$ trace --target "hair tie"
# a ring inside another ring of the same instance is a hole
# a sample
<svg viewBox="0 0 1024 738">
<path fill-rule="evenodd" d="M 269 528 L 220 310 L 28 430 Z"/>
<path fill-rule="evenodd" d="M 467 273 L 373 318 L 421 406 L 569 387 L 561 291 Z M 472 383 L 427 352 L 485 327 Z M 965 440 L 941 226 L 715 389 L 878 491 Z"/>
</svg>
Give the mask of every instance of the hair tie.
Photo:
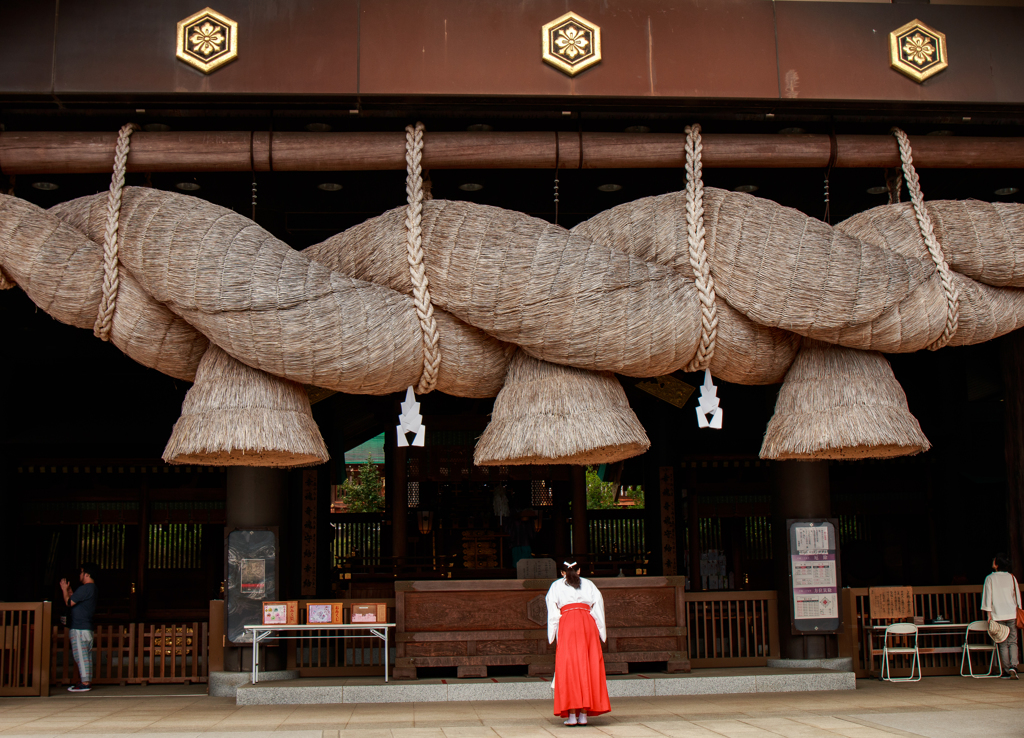
<svg viewBox="0 0 1024 738">
<path fill-rule="evenodd" d="M 563 562 L 564 565 L 568 568 L 572 568 L 577 566 L 577 562 L 568 563 L 570 562 Z"/>
</svg>

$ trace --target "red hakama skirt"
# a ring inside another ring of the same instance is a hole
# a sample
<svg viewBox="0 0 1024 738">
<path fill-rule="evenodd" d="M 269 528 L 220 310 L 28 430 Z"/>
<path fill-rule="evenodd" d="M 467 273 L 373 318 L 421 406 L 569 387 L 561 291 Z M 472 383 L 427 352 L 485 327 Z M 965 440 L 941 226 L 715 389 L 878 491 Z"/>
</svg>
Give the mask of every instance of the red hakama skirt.
<svg viewBox="0 0 1024 738">
<path fill-rule="evenodd" d="M 554 714 L 566 718 L 570 711 L 583 710 L 590 716 L 599 715 L 610 711 L 604 663 L 599 632 L 588 605 L 578 603 L 562 607 L 558 627 L 555 668 L 554 705 Z"/>
</svg>

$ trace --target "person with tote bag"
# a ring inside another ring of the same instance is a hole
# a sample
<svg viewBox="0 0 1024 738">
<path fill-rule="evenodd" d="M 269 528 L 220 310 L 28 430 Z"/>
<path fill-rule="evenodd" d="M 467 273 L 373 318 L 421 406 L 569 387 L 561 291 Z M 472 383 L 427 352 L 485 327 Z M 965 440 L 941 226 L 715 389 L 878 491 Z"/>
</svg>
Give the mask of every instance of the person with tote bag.
<svg viewBox="0 0 1024 738">
<path fill-rule="evenodd" d="M 1006 554 L 1001 554 L 995 556 L 992 562 L 993 573 L 986 577 L 983 588 L 981 608 L 986 614 L 986 620 L 1000 623 L 1008 629 L 1008 634 L 1003 640 L 996 640 L 1002 669 L 1001 679 L 1018 679 L 1018 624 L 1022 618 L 1020 588 L 1015 576 L 1010 571 L 1011 565 Z"/>
<path fill-rule="evenodd" d="M 553 644 L 557 637 L 555 675 L 553 679 L 554 699 L 554 714 L 566 719 L 564 724 L 568 726 L 587 725 L 588 716 L 594 716 L 611 711 L 610 707 L 601 642 L 607 639 L 603 598 L 597 587 L 590 581 L 581 577 L 577 563 L 563 562 L 561 569 L 563 577 L 551 585 L 545 598 L 548 616 L 548 640 Z"/>
</svg>

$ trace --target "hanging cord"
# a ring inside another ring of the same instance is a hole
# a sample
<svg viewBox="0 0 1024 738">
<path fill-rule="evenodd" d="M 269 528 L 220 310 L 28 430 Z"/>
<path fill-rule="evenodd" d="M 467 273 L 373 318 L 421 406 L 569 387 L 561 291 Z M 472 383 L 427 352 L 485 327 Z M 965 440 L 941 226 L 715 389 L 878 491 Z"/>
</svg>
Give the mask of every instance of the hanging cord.
<svg viewBox="0 0 1024 738">
<path fill-rule="evenodd" d="M 15 287 L 16 283 L 7 276 L 0 267 L 0 291 L 11 289 Z M 14 196 L 15 192 L 15 175 L 9 175 L 9 187 L 6 193 L 11 196 Z"/>
<path fill-rule="evenodd" d="M 252 197 L 251 202 L 251 220 L 256 221 L 257 189 L 257 185 L 255 172 L 254 155 L 254 132 L 250 132 L 250 158 L 251 180 Z"/>
<path fill-rule="evenodd" d="M 903 170 L 910 198 L 923 240 L 939 275 L 946 300 L 946 322 L 942 333 L 936 341 L 928 346 L 928 350 L 937 350 L 948 344 L 957 331 L 959 312 L 959 292 L 953 281 L 951 272 L 940 245 L 934 234 L 931 219 L 925 207 L 917 173 L 913 165 L 911 147 L 907 134 L 899 128 L 893 128 L 892 132 L 898 140 Z"/>
<path fill-rule="evenodd" d="M 421 328 L 423 353 L 423 370 L 416 390 L 416 394 L 427 394 L 435 388 L 441 360 L 438 331 L 429 291 L 429 284 L 423 260 L 421 225 L 424 195 L 422 171 L 422 160 L 424 125 L 418 122 L 415 126 L 406 126 L 407 196 L 406 226 L 408 259 L 413 290 L 414 303 Z"/>
<path fill-rule="evenodd" d="M 897 166 L 896 168 L 886 168 L 884 171 L 885 181 L 889 199 L 888 204 L 896 204 L 900 203 L 902 183 L 902 170 Z"/>
<path fill-rule="evenodd" d="M 130 138 L 133 132 L 140 129 L 137 124 L 129 123 L 120 128 L 115 152 L 113 173 L 107 200 L 107 215 L 103 246 L 103 274 L 102 293 L 97 318 L 94 325 L 94 335 L 104 341 L 108 342 L 119 289 L 118 256 L 118 239 L 119 219 L 127 160 L 130 148 Z"/>
<path fill-rule="evenodd" d="M 824 201 L 825 205 L 823 219 L 824 222 L 831 225 L 830 206 L 830 178 L 831 172 L 835 165 L 837 158 L 837 140 L 834 131 L 830 131 L 829 137 L 830 141 L 830 155 L 825 174 L 824 181 Z"/>
<path fill-rule="evenodd" d="M 558 132 L 555 132 L 556 142 L 556 159 L 555 166 L 554 189 L 554 224 L 557 225 L 559 216 L 559 177 L 560 155 L 559 136 Z"/>
<path fill-rule="evenodd" d="M 689 256 L 701 306 L 701 335 L 696 354 L 684 369 L 689 372 L 707 369 L 712 361 L 716 345 L 718 321 L 715 285 L 705 247 L 702 169 L 702 151 L 701 128 L 699 124 L 686 127 L 686 203 L 685 210 Z"/>
</svg>

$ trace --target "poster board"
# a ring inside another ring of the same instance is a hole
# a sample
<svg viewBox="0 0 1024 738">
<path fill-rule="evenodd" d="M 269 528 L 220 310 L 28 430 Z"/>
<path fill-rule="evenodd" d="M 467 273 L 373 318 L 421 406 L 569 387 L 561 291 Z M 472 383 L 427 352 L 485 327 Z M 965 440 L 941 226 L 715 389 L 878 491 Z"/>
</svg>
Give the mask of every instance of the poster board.
<svg viewBox="0 0 1024 738">
<path fill-rule="evenodd" d="M 912 587 L 869 587 L 869 611 L 872 619 L 907 619 L 915 616 L 915 605 Z"/>
<path fill-rule="evenodd" d="M 227 644 L 251 643 L 252 635 L 244 630 L 244 625 L 257 625 L 263 622 L 262 601 L 277 599 L 277 570 L 276 549 L 277 533 L 276 529 L 227 530 L 225 539 L 226 551 L 225 632 Z"/>
<path fill-rule="evenodd" d="M 826 634 L 842 632 L 842 621 L 840 598 L 840 576 L 838 544 L 835 521 L 824 519 L 804 519 L 800 520 L 787 520 L 788 540 L 789 586 L 792 632 L 796 634 Z"/>
</svg>

